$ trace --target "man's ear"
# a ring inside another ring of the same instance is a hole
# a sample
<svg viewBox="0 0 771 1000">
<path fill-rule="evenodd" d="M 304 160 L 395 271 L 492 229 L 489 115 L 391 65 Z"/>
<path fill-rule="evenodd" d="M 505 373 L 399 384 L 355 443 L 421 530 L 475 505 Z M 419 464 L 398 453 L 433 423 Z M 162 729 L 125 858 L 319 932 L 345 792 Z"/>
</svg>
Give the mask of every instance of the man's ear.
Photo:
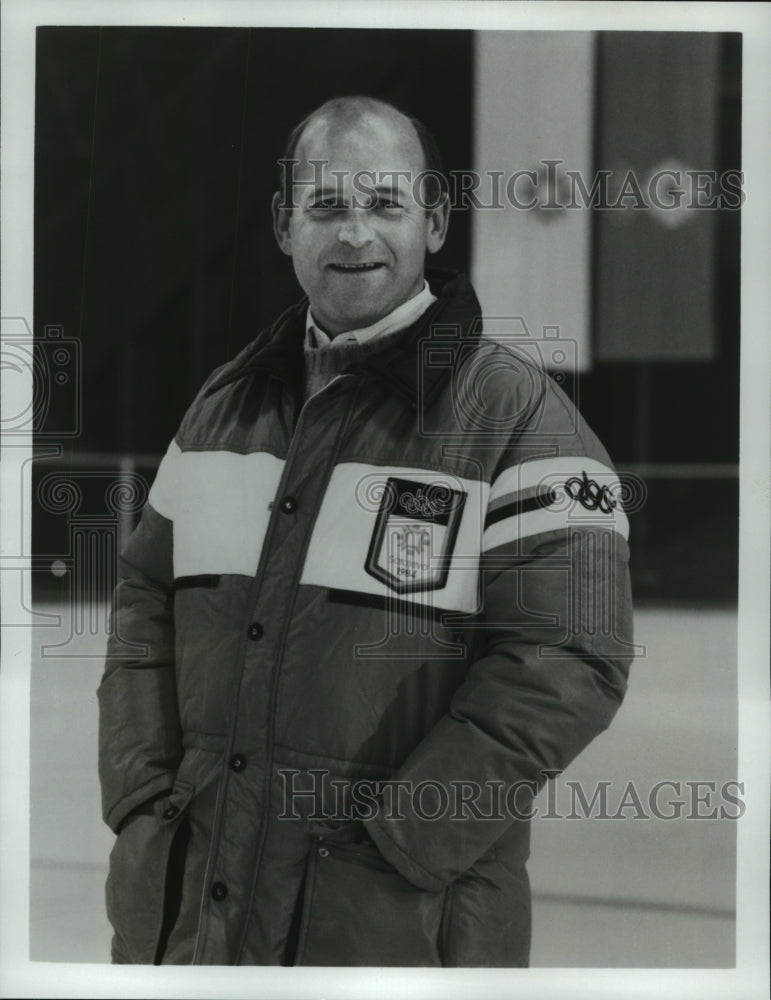
<svg viewBox="0 0 771 1000">
<path fill-rule="evenodd" d="M 429 253 L 436 253 L 444 244 L 448 230 L 450 214 L 450 198 L 445 194 L 437 206 L 428 210 L 428 222 L 427 249 Z"/>
<path fill-rule="evenodd" d="M 290 228 L 291 208 L 282 207 L 282 200 L 280 192 L 276 192 L 273 196 L 272 201 L 273 229 L 276 240 L 280 249 L 287 255 L 292 256 Z"/>
</svg>

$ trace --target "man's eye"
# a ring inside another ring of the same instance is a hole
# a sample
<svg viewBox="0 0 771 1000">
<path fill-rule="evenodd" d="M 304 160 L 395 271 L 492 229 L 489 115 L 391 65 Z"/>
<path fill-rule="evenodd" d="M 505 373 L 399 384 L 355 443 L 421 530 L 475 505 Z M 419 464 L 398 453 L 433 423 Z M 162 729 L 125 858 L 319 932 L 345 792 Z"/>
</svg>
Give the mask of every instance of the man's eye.
<svg viewBox="0 0 771 1000">
<path fill-rule="evenodd" d="M 391 210 L 397 210 L 402 208 L 402 206 L 397 200 L 385 198 L 386 199 L 378 199 L 375 205 L 376 209 Z"/>
</svg>

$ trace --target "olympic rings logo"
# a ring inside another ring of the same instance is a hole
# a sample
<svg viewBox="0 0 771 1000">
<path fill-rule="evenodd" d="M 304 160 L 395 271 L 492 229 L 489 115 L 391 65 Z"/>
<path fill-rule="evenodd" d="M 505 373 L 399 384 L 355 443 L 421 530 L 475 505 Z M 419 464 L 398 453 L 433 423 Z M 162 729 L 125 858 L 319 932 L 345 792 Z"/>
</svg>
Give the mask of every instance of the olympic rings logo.
<svg viewBox="0 0 771 1000">
<path fill-rule="evenodd" d="M 598 510 L 603 513 L 611 514 L 617 506 L 617 502 L 614 498 L 608 486 L 601 486 L 595 481 L 589 479 L 584 471 L 581 478 L 574 477 L 565 482 L 565 489 L 568 496 L 577 501 L 586 509 L 591 511 Z"/>
<path fill-rule="evenodd" d="M 408 514 L 417 514 L 426 517 L 435 516 L 443 511 L 447 504 L 446 500 L 442 499 L 438 500 L 433 500 L 418 490 L 416 494 L 410 493 L 403 494 L 399 499 L 400 506 L 406 510 Z"/>
</svg>

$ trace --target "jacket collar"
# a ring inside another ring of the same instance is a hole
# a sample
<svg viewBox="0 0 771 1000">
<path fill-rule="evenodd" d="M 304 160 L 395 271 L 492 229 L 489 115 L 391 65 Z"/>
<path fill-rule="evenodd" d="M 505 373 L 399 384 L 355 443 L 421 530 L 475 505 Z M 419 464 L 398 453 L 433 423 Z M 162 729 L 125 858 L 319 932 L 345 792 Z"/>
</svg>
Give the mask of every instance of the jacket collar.
<svg viewBox="0 0 771 1000">
<path fill-rule="evenodd" d="M 432 404 L 459 358 L 459 348 L 472 346 L 481 333 L 481 308 L 466 274 L 443 270 L 432 270 L 426 274 L 432 292 L 438 297 L 415 323 L 406 329 L 393 345 L 349 369 L 363 371 L 414 406 Z M 226 385 L 258 372 L 274 375 L 301 392 L 304 368 L 303 339 L 308 300 L 304 298 L 286 311 L 217 375 L 204 394 L 209 396 Z M 423 344 L 430 336 L 432 344 L 452 349 L 453 363 L 425 364 Z"/>
</svg>

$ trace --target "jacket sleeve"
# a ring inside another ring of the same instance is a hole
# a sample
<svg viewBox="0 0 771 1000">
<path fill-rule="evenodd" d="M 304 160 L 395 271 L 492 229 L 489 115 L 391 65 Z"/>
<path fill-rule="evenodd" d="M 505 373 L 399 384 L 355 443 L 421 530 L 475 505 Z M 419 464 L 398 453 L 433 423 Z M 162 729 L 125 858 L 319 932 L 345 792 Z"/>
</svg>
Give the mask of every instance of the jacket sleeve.
<svg viewBox="0 0 771 1000">
<path fill-rule="evenodd" d="M 468 869 L 519 817 L 527 818 L 533 797 L 548 779 L 563 770 L 611 721 L 624 695 L 631 656 L 632 625 L 626 517 L 608 484 L 619 485 L 605 452 L 588 429 L 566 441 L 553 439 L 538 461 L 522 461 L 522 451 L 510 450 L 491 489 L 480 571 L 482 616 L 476 631 L 476 655 L 447 712 L 397 771 L 375 815 L 366 819 L 365 828 L 384 856 L 415 886 L 435 891 Z M 397 782 L 411 790 L 397 809 Z M 572 479 L 572 498 L 564 491 Z"/>
<path fill-rule="evenodd" d="M 172 522 L 154 509 L 152 491 L 137 527 L 130 537 L 120 560 L 118 585 L 115 591 L 105 670 L 98 690 L 99 718 L 99 772 L 104 820 L 115 832 L 128 813 L 148 800 L 170 790 L 182 753 L 175 678 L 173 604 Z"/>
</svg>

